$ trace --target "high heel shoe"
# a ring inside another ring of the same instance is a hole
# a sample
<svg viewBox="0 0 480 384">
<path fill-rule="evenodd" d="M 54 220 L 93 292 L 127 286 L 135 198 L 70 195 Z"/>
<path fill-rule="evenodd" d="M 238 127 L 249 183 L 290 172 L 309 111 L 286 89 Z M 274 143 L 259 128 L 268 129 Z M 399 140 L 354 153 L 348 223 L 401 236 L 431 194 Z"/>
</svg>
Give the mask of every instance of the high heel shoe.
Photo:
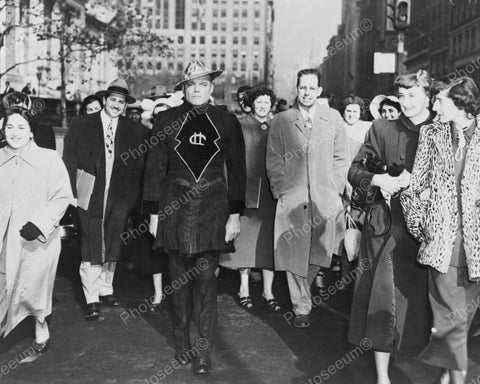
<svg viewBox="0 0 480 384">
<path fill-rule="evenodd" d="M 19 362 L 20 364 L 33 362 L 39 358 L 40 356 L 44 355 L 48 352 L 50 345 L 50 339 L 45 340 L 47 341 L 40 343 L 36 343 L 38 342 L 34 341 L 32 346 L 33 348 L 33 352 L 31 352 L 30 348 L 24 353 L 26 354 L 30 354 L 24 358 Z"/>
</svg>

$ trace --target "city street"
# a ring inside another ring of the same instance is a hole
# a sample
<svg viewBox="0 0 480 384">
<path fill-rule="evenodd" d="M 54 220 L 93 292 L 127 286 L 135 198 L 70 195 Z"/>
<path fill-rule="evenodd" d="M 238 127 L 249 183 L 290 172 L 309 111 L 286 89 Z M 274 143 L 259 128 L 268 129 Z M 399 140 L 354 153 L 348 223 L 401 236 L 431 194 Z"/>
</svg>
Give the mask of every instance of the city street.
<svg viewBox="0 0 480 384">
<path fill-rule="evenodd" d="M 159 313 L 149 314 L 144 299 L 153 293 L 150 278 L 126 270 L 122 264 L 116 277 L 117 294 L 123 305 L 119 308 L 102 308 L 102 322 L 88 323 L 83 318 L 81 285 L 78 280 L 74 281 L 73 253 L 63 253 L 55 288 L 55 302 L 51 325 L 51 347 L 48 353 L 34 363 L 18 365 L 17 361 L 28 351 L 33 339 L 33 325 L 28 319 L 2 342 L 0 352 L 0 377 L 4 383 L 152 383 L 218 383 L 281 384 L 340 383 L 359 384 L 376 382 L 372 355 L 367 340 L 362 348 L 351 345 L 346 341 L 351 291 L 336 291 L 327 302 L 314 310 L 311 317 L 312 325 L 309 329 L 299 330 L 288 324 L 289 314 L 271 314 L 266 312 L 260 300 L 261 288 L 254 285 L 251 293 L 256 307 L 250 314 L 235 303 L 238 277 L 235 272 L 222 269 L 219 282 L 219 326 L 213 354 L 213 372 L 207 376 L 194 376 L 190 366 L 179 366 L 173 358 L 172 327 L 168 308 Z M 431 384 L 437 374 L 436 370 L 411 360 L 408 364 L 391 368 L 391 376 L 394 384 Z M 468 384 L 480 383 L 480 367 L 477 363 L 480 357 L 478 339 L 470 339 L 470 370 Z M 273 289 L 286 312 L 290 309 L 284 274 L 279 272 Z"/>
</svg>

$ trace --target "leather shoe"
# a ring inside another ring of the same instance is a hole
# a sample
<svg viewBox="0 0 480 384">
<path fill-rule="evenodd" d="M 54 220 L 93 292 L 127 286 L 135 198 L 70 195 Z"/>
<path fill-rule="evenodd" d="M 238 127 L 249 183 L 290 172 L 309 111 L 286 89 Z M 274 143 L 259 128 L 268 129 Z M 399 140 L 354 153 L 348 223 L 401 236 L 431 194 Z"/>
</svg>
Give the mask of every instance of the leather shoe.
<svg viewBox="0 0 480 384">
<path fill-rule="evenodd" d="M 293 325 L 297 328 L 306 328 L 310 327 L 309 315 L 296 315 L 294 319 Z"/>
<path fill-rule="evenodd" d="M 93 302 L 95 303 L 91 303 L 87 304 L 86 311 L 85 319 L 88 321 L 98 320 L 100 315 L 100 307 L 98 302 Z"/>
<path fill-rule="evenodd" d="M 194 362 L 194 373 L 199 374 L 208 374 L 211 370 L 211 362 L 209 357 L 197 356 L 196 355 Z"/>
<path fill-rule="evenodd" d="M 102 304 L 103 304 L 110 307 L 116 307 L 120 305 L 119 301 L 112 295 L 107 295 L 103 296 L 100 296 L 99 298 Z"/>
<path fill-rule="evenodd" d="M 33 353 L 27 354 L 29 355 L 18 362 L 21 364 L 26 363 L 33 362 L 39 358 L 41 356 L 47 353 L 49 349 L 50 345 L 50 339 L 45 340 L 47 341 L 41 343 L 37 343 L 35 340 L 33 343 Z"/>
<path fill-rule="evenodd" d="M 181 365 L 185 365 L 189 363 L 192 359 L 193 357 L 192 353 L 194 352 L 190 349 L 191 350 L 180 350 L 180 351 L 175 353 L 175 358 Z"/>
</svg>

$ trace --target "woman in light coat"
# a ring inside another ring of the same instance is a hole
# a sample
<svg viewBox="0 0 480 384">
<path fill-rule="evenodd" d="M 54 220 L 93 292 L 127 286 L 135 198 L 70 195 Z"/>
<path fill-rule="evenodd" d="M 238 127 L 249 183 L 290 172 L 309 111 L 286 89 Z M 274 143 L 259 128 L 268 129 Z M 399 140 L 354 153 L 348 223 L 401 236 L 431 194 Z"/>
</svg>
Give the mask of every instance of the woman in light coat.
<svg viewBox="0 0 480 384">
<path fill-rule="evenodd" d="M 60 245 L 59 223 L 69 204 L 74 203 L 67 171 L 61 158 L 55 151 L 38 147 L 34 142 L 29 122 L 31 116 L 26 108 L 13 107 L 4 119 L 2 126 L 8 146 L 0 149 L 0 178 L 2 185 L 0 190 L 0 335 L 7 336 L 26 316 L 35 316 L 35 341 L 33 345 L 35 352 L 21 362 L 31 362 L 46 352 L 49 346 L 49 332 L 46 317 L 50 315 L 52 310 L 52 293 L 61 244 Z"/>
<path fill-rule="evenodd" d="M 472 78 L 462 77 L 449 84 L 438 83 L 434 89 L 435 97 L 434 107 L 439 119 L 434 123 L 423 127 L 420 132 L 420 139 L 412 174 L 410 187 L 403 193 L 401 199 L 408 229 L 421 243 L 417 261 L 428 266 L 429 280 L 428 289 L 433 318 L 433 325 L 429 343 L 419 357 L 423 362 L 443 369 L 440 382 L 464 383 L 467 369 L 467 338 L 469 329 L 480 300 L 480 225 L 479 215 L 480 199 L 480 130 L 477 118 L 480 112 L 480 92 Z"/>
</svg>

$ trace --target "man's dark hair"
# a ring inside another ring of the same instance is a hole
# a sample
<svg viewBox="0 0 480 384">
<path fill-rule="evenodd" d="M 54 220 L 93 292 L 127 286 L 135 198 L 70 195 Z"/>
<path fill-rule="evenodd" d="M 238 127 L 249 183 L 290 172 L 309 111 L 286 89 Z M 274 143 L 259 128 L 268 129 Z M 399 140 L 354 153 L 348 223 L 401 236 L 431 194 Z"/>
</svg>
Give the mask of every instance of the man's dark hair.
<svg viewBox="0 0 480 384">
<path fill-rule="evenodd" d="M 304 69 L 300 70 L 297 74 L 297 88 L 299 84 L 301 77 L 305 75 L 313 75 L 317 76 L 318 81 L 318 85 L 320 88 L 321 84 L 321 76 L 318 70 L 314 68 L 307 68 L 309 69 Z"/>
</svg>

